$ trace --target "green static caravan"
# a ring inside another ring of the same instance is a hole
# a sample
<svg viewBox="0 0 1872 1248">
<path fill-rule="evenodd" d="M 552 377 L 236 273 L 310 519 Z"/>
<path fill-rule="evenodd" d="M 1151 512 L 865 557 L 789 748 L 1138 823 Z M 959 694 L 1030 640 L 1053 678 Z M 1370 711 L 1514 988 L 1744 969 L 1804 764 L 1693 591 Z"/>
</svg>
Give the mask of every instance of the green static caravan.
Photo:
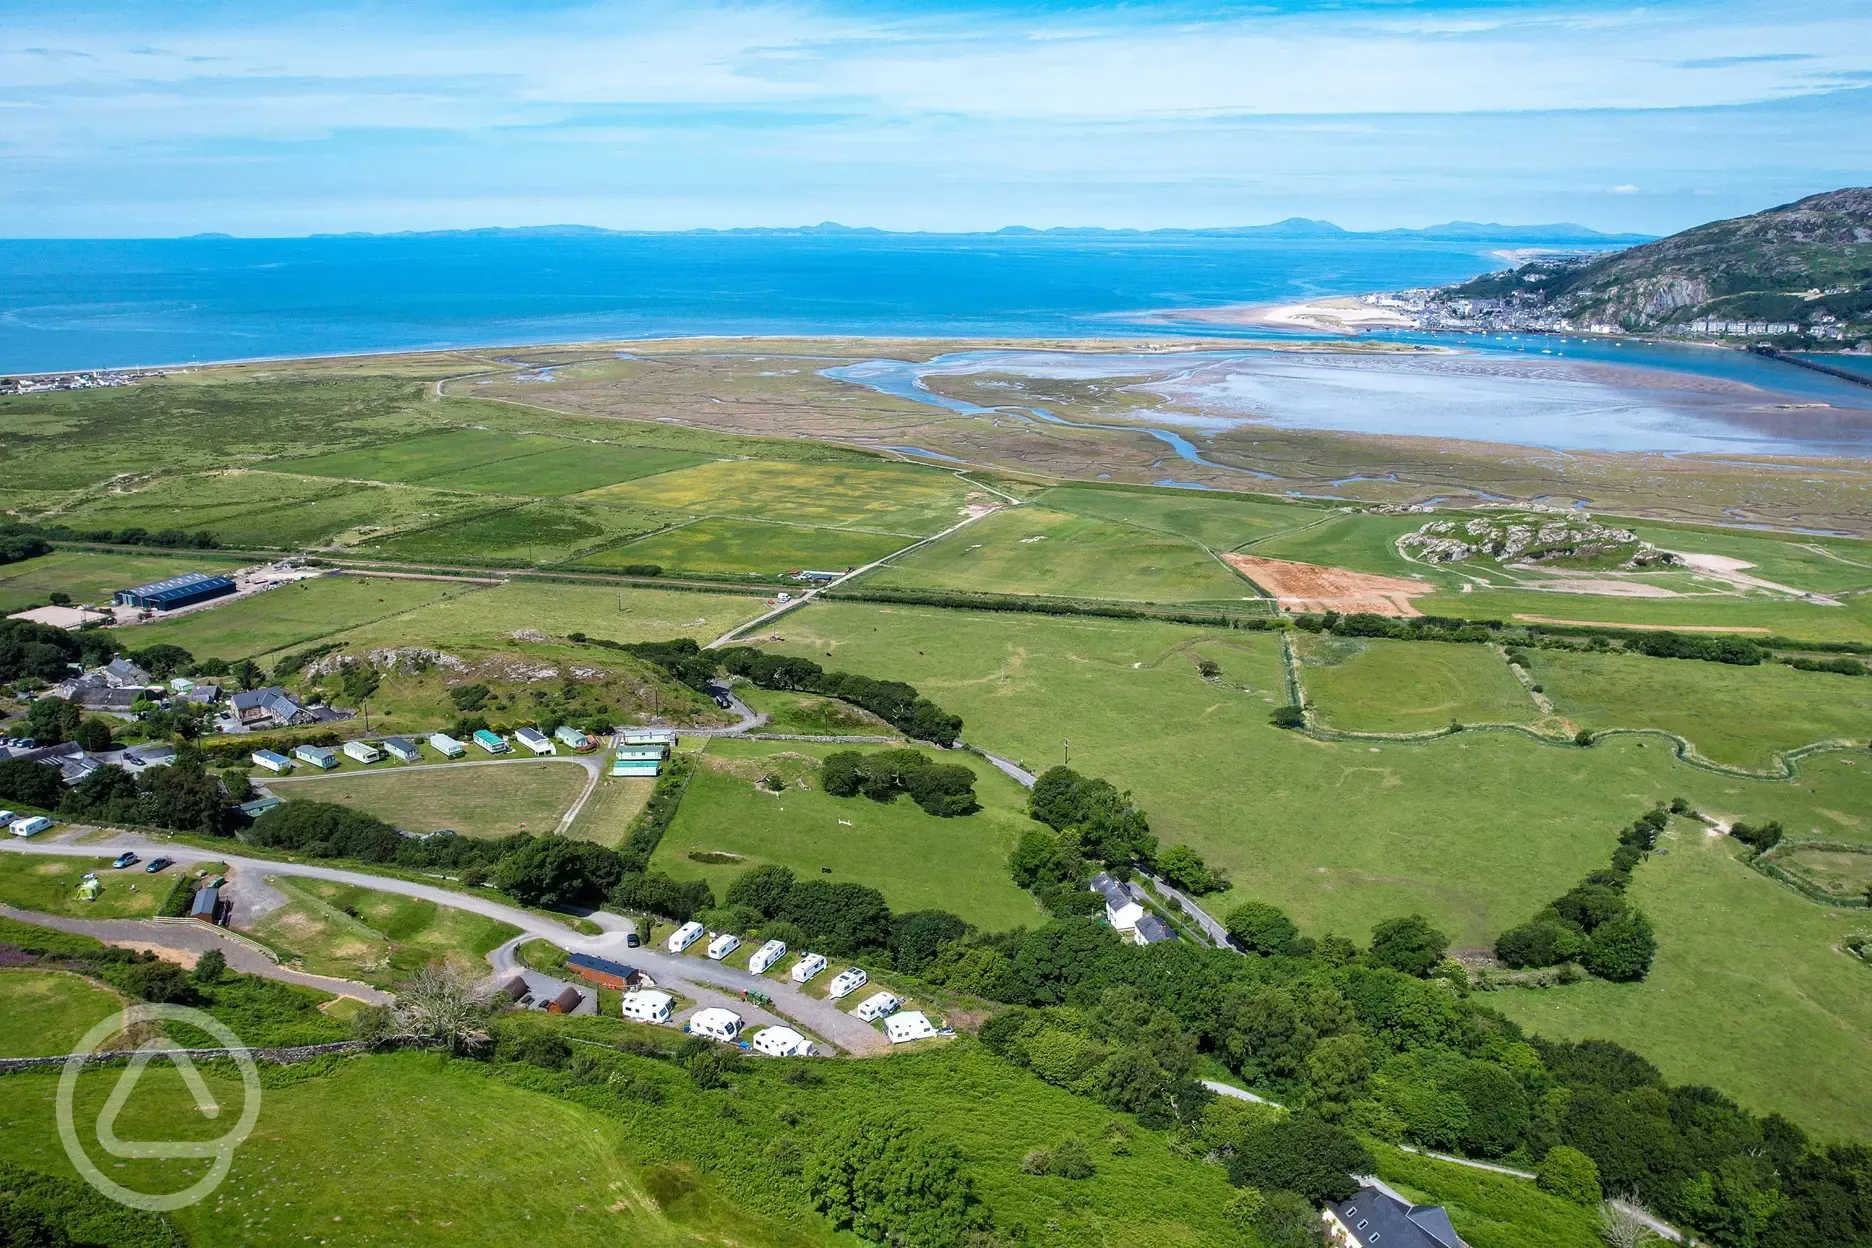
<svg viewBox="0 0 1872 1248">
<path fill-rule="evenodd" d="M 661 759 L 642 760 L 630 759 L 618 759 L 613 761 L 608 774 L 612 777 L 655 777 L 660 773 Z"/>
</svg>

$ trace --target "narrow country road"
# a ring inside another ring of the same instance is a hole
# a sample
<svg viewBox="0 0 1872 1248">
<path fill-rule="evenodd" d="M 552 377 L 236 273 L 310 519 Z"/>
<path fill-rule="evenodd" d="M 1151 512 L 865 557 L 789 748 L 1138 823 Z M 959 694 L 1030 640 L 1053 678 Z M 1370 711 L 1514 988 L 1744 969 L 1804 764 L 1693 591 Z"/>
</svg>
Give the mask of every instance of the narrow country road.
<svg viewBox="0 0 1872 1248">
<path fill-rule="evenodd" d="M 417 898 L 489 917 L 573 952 L 584 952 L 639 966 L 660 981 L 760 992 L 772 999 L 774 1009 L 839 1047 L 855 1054 L 873 1054 L 887 1050 L 888 1042 L 876 1028 L 788 982 L 768 979 L 700 958 L 676 955 L 650 947 L 629 948 L 628 939 L 637 927 L 628 917 L 597 910 L 581 915 L 603 929 L 599 936 L 585 936 L 559 921 L 486 896 L 352 869 L 249 858 L 230 853 L 175 845 L 126 832 L 92 843 L 12 840 L 0 845 L 0 852 L 109 859 L 127 848 L 149 857 L 158 853 L 179 863 L 224 862 L 234 872 L 319 879 Z M 167 933 L 171 925 L 153 925 Z"/>
</svg>

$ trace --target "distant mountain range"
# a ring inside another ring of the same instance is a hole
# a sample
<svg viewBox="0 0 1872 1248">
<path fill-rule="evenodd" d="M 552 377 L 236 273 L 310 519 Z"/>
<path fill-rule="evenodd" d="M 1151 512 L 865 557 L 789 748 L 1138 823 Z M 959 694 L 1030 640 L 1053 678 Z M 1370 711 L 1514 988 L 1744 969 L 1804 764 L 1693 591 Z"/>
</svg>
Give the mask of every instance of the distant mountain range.
<svg viewBox="0 0 1872 1248">
<path fill-rule="evenodd" d="M 1222 238 L 1426 240 L 1495 243 L 1613 245 L 1648 241 L 1656 236 L 1640 234 L 1608 234 L 1570 223 L 1507 225 L 1457 221 L 1416 229 L 1397 228 L 1379 231 L 1349 231 L 1327 221 L 1296 217 L 1269 224 L 1248 226 L 1181 229 L 1111 229 L 1096 227 L 1056 227 L 1044 229 L 1014 225 L 990 232 L 943 234 L 889 231 L 871 227 L 852 227 L 830 222 L 798 227 L 757 227 L 671 231 L 631 231 L 572 224 L 429 231 L 402 231 L 383 235 L 360 232 L 312 235 L 316 238 L 582 238 L 660 235 L 699 236 L 849 236 L 1099 238 Z M 218 238 L 226 235 L 196 235 L 200 238 Z"/>
<path fill-rule="evenodd" d="M 1701 332 L 1719 335 L 1800 336 L 1851 342 L 1872 333 L 1872 188 L 1843 188 L 1735 219 L 1713 222 L 1583 263 L 1536 262 L 1444 289 L 1439 298 L 1504 299 L 1533 302 L 1580 323 L 1611 324 L 1636 333 L 1668 327 L 1704 327 Z"/>
</svg>

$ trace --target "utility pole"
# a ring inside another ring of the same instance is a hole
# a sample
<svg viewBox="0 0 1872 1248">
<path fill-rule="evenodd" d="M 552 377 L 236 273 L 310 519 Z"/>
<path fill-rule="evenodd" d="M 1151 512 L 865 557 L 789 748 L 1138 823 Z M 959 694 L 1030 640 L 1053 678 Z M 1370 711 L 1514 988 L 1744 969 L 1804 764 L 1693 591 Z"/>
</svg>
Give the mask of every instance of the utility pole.
<svg viewBox="0 0 1872 1248">
<path fill-rule="evenodd" d="M 1064 757 L 1064 764 L 1070 766 L 1070 739 L 1063 739 Z"/>
</svg>

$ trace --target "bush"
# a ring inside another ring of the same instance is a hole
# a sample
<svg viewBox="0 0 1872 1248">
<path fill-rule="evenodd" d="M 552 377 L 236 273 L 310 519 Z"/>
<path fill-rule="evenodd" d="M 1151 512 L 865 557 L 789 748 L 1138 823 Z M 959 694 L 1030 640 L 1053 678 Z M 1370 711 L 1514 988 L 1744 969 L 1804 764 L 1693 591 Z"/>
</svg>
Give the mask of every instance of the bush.
<svg viewBox="0 0 1872 1248">
<path fill-rule="evenodd" d="M 1230 886 L 1225 872 L 1209 867 L 1197 852 L 1187 845 L 1177 844 L 1163 852 L 1156 862 L 1158 873 L 1170 884 L 1193 895 L 1199 896 L 1224 890 Z"/>
<path fill-rule="evenodd" d="M 1644 979 L 1657 948 L 1653 927 L 1641 911 L 1628 910 L 1602 924 L 1593 932 L 1582 960 L 1588 970 L 1599 977 L 1619 982 L 1630 982 Z"/>
<path fill-rule="evenodd" d="M 1548 1151 L 1537 1167 L 1537 1185 L 1543 1190 L 1583 1206 L 1596 1206 L 1603 1197 L 1597 1166 L 1586 1153 L 1566 1145 L 1557 1145 Z"/>
<path fill-rule="evenodd" d="M 124 970 L 122 977 L 124 989 L 143 1000 L 154 1003 L 191 1004 L 197 999 L 195 988 L 186 971 L 180 965 L 160 960 L 154 960 L 133 964 Z"/>
<path fill-rule="evenodd" d="M 1280 706 L 1270 713 L 1270 721 L 1275 727 L 1283 729 L 1299 729 L 1305 727 L 1306 717 L 1303 709 L 1296 706 Z"/>
<path fill-rule="evenodd" d="M 1321 1240 L 1321 1220 L 1314 1208 L 1302 1195 L 1288 1191 L 1273 1191 L 1264 1197 L 1253 1219 L 1254 1229 L 1270 1248 L 1317 1248 Z"/>
<path fill-rule="evenodd" d="M 1053 1149 L 1046 1173 L 1056 1177 L 1071 1180 L 1080 1180 L 1091 1177 L 1096 1172 L 1089 1148 L 1077 1136 L 1068 1136 Z"/>
<path fill-rule="evenodd" d="M 554 834 L 534 838 L 519 850 L 500 859 L 492 877 L 495 886 L 525 904 L 550 908 L 601 904 L 625 873 L 617 852 L 592 842 L 574 840 Z"/>
<path fill-rule="evenodd" d="M 1443 960 L 1449 945 L 1448 936 L 1433 927 L 1420 915 L 1415 914 L 1379 924 L 1374 930 L 1369 956 L 1375 964 L 1389 967 L 1420 978 L 1426 976 Z"/>
<path fill-rule="evenodd" d="M 185 876 L 178 876 L 173 882 L 158 910 L 159 917 L 187 917 L 191 910 L 196 890 L 193 882 Z"/>
<path fill-rule="evenodd" d="M 928 1248 L 949 1248 L 962 1243 L 988 1223 L 954 1147 L 910 1126 L 890 1120 L 854 1118 L 830 1125 L 806 1172 L 807 1189 L 814 1204 L 840 1229 L 849 1228 L 865 1239 Z"/>
<path fill-rule="evenodd" d="M 1228 1161 L 1229 1179 L 1236 1186 L 1254 1186 L 1265 1192 L 1280 1190 L 1296 1193 L 1313 1208 L 1331 1200 L 1345 1200 L 1359 1189 L 1354 1175 L 1370 1173 L 1375 1163 L 1369 1152 L 1354 1137 L 1311 1113 L 1302 1110 L 1249 1131 Z"/>
<path fill-rule="evenodd" d="M 1224 921 L 1231 940 L 1241 950 L 1270 956 L 1290 953 L 1299 937 L 1298 928 L 1283 911 L 1270 904 L 1250 901 L 1232 910 Z"/>
<path fill-rule="evenodd" d="M 1510 968 L 1548 967 L 1577 959 L 1585 950 L 1586 938 L 1577 928 L 1556 920 L 1537 920 L 1504 932 L 1496 939 L 1495 950 L 1498 958 Z"/>
<path fill-rule="evenodd" d="M 202 985 L 212 985 L 221 979 L 227 968 L 226 956 L 218 949 L 209 949 L 201 954 L 191 973 L 192 982 Z"/>
<path fill-rule="evenodd" d="M 1757 855 L 1775 847 L 1781 840 L 1784 834 L 1784 829 L 1780 822 L 1771 820 L 1759 826 L 1751 825 L 1745 822 L 1738 821 L 1731 825 L 1730 835 L 1748 845 Z"/>
</svg>

